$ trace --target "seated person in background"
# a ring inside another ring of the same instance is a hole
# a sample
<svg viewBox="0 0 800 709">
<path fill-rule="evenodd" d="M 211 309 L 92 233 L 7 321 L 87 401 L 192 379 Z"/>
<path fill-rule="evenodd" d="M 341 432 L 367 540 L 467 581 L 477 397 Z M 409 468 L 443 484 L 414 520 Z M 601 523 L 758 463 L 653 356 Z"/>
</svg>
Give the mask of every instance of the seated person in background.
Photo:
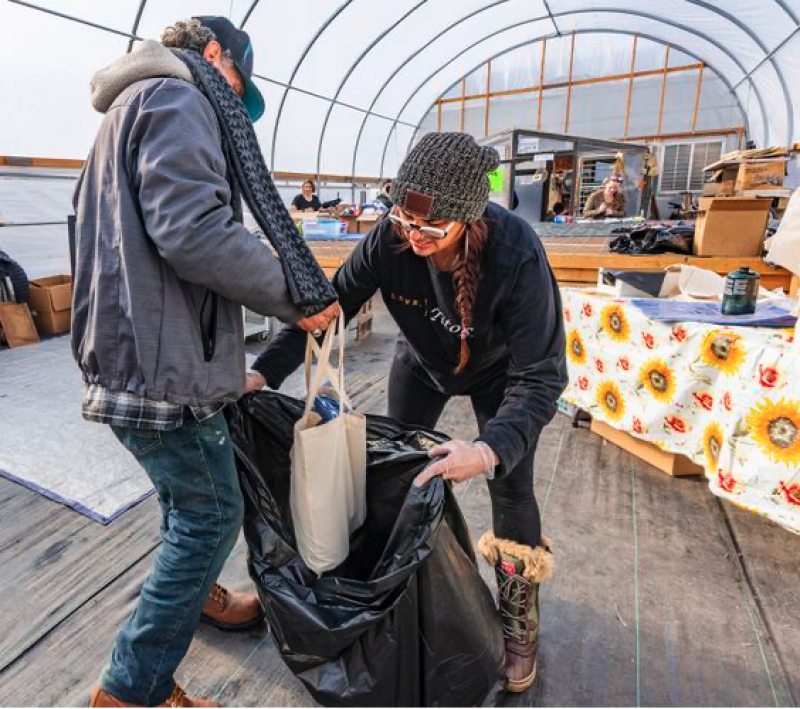
<svg viewBox="0 0 800 709">
<path fill-rule="evenodd" d="M 603 187 L 590 194 L 583 211 L 583 217 L 596 219 L 613 218 L 620 218 L 625 216 L 625 199 L 622 189 L 622 178 L 615 176 L 604 179 Z"/>
<path fill-rule="evenodd" d="M 384 180 L 381 186 L 380 191 L 375 200 L 375 202 L 381 204 L 387 211 L 392 209 L 393 205 L 390 195 L 391 185 L 391 180 Z"/>
<path fill-rule="evenodd" d="M 315 192 L 315 183 L 311 180 L 306 180 L 301 187 L 301 193 L 295 196 L 290 206 L 290 212 L 314 212 L 319 211 L 321 207 L 321 203 Z"/>
</svg>

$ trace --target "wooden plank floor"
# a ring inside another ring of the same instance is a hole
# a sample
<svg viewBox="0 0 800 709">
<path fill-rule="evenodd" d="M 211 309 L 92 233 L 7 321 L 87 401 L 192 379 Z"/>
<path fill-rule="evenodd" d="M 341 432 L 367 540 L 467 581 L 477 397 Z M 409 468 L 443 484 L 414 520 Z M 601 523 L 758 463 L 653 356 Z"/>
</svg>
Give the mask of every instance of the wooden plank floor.
<svg viewBox="0 0 800 709">
<path fill-rule="evenodd" d="M 558 560 L 555 576 L 543 587 L 540 680 L 527 694 L 499 698 L 503 706 L 791 706 L 800 698 L 800 537 L 712 497 L 701 479 L 669 478 L 558 415 L 541 437 L 535 468 L 536 495 Z M 157 548 L 157 505 L 152 497 L 105 528 L 7 481 L 0 480 L 0 609 L 0 705 L 79 706 L 87 703 L 89 688 L 105 661 L 117 630 L 132 608 Z M 299 682 L 286 670 L 268 633 L 262 630 L 236 635 L 201 627 L 176 678 L 191 691 L 237 706 L 308 706 L 314 704 Z M 363 411 L 384 412 L 386 377 L 395 334 L 380 312 L 373 337 L 351 348 L 349 389 Z M 486 484 L 476 480 L 456 491 L 475 539 L 491 525 Z M 476 430 L 469 401 L 458 399 L 447 406 L 439 427 L 452 435 L 470 437 Z M 223 573 L 223 582 L 236 589 L 248 589 L 244 543 L 240 541 Z M 491 570 L 482 563 L 484 578 L 493 585 Z"/>
</svg>

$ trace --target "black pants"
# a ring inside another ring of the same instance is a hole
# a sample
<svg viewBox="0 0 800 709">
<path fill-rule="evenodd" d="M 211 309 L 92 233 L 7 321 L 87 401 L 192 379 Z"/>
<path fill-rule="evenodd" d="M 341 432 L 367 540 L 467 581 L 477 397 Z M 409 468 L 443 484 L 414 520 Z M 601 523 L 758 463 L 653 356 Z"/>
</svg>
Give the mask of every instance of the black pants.
<svg viewBox="0 0 800 709">
<path fill-rule="evenodd" d="M 541 535 L 541 521 L 533 486 L 533 472 L 536 443 L 535 441 L 515 468 L 498 479 L 487 481 L 492 505 L 493 531 L 497 537 L 507 539 L 532 547 L 539 546 Z M 434 428 L 450 396 L 433 388 L 418 376 L 401 359 L 395 358 L 392 364 L 388 384 L 388 416 L 406 424 Z M 471 396 L 471 402 L 481 433 L 489 420 L 494 417 L 502 402 L 506 383 L 502 380 L 489 387 L 484 394 Z"/>
</svg>

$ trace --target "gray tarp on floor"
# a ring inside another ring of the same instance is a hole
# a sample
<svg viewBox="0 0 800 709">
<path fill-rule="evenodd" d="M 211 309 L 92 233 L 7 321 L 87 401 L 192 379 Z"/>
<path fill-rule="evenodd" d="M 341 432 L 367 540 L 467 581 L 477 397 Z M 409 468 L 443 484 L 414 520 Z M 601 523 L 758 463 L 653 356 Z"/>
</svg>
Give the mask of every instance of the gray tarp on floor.
<svg viewBox="0 0 800 709">
<path fill-rule="evenodd" d="M 70 353 L 68 337 L 58 337 L 34 345 L 0 352 L 0 474 L 13 479 L 104 523 L 108 523 L 116 516 L 152 492 L 150 481 L 131 455 L 121 446 L 108 427 L 84 421 L 79 413 L 83 388 L 79 371 Z"/>
<path fill-rule="evenodd" d="M 105 524 L 153 492 L 149 479 L 133 458 L 121 445 L 107 426 L 84 421 L 80 411 L 83 387 L 79 371 L 71 355 L 68 335 L 43 341 L 36 345 L 0 351 L 0 476 L 11 479 Z M 303 389 L 299 371 L 287 381 L 282 391 L 298 397 Z"/>
</svg>

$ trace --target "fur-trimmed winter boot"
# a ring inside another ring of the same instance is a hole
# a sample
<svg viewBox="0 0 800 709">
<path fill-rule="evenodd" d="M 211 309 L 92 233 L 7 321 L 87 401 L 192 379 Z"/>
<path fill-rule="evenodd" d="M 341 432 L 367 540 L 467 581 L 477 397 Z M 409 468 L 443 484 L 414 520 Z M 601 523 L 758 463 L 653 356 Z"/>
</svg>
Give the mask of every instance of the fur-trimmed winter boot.
<svg viewBox="0 0 800 709">
<path fill-rule="evenodd" d="M 481 552 L 489 564 L 495 568 L 499 592 L 499 607 L 504 633 L 506 657 L 506 690 L 510 692 L 522 692 L 530 688 L 536 679 L 539 632 L 539 584 L 553 573 L 554 562 L 549 540 L 542 536 L 542 546 L 534 548 L 505 539 L 500 539 L 487 532 L 481 538 L 478 545 Z"/>
</svg>

